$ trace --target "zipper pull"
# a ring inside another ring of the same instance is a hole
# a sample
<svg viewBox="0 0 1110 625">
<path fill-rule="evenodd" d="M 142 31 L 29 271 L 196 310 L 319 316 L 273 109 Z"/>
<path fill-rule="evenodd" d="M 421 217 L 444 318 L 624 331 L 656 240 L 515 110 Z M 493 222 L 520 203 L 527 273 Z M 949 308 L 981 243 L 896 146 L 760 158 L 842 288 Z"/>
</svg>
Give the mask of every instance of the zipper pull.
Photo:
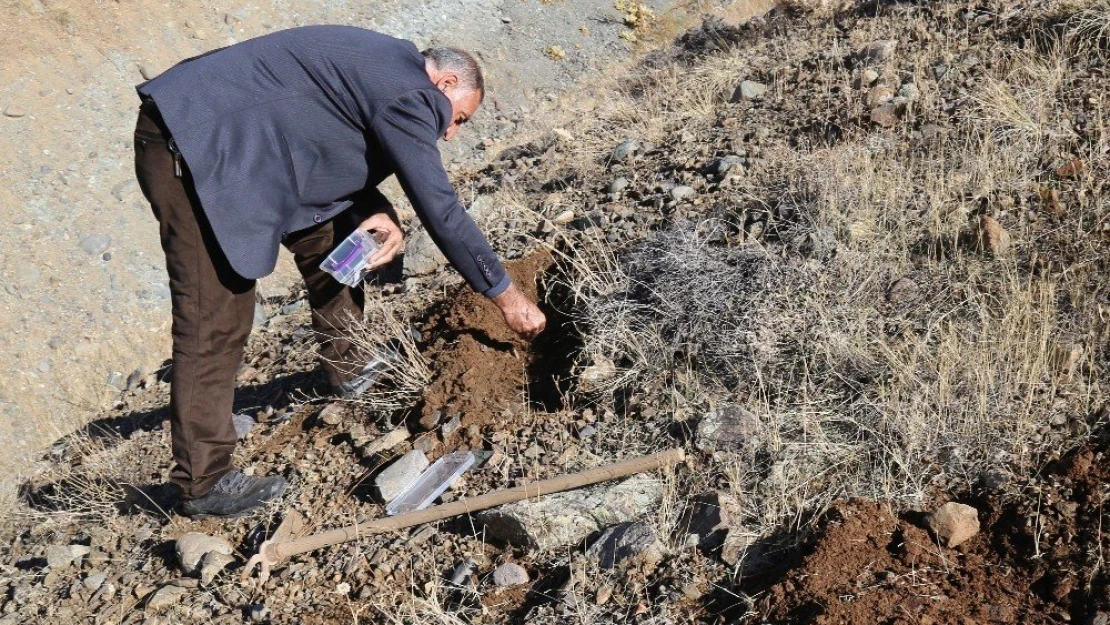
<svg viewBox="0 0 1110 625">
<path fill-rule="evenodd" d="M 180 152 L 174 139 L 170 138 L 167 144 L 167 147 L 173 158 L 174 170 L 174 174 L 176 178 L 181 178 L 183 175 L 182 161 Z"/>
</svg>

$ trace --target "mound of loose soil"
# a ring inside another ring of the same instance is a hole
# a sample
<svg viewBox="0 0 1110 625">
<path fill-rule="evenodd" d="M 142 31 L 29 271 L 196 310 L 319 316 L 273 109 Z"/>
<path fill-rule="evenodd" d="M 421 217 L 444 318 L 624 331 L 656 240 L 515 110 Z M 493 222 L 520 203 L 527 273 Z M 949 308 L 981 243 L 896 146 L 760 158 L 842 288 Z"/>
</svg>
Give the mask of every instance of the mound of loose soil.
<svg viewBox="0 0 1110 625">
<path fill-rule="evenodd" d="M 756 608 L 766 622 L 831 624 L 850 623 L 934 624 L 1090 622 L 1106 605 L 1106 576 L 1099 564 L 1098 554 L 1110 547 L 1110 541 L 1099 531 L 1106 481 L 1110 474 L 1103 451 L 1086 449 L 1055 465 L 1039 483 L 1041 496 L 1002 501 L 999 495 L 972 501 L 980 512 L 983 532 L 954 550 L 942 547 L 924 528 L 920 514 L 893 515 L 882 503 L 848 502 L 829 513 L 801 563 L 768 591 Z"/>
<path fill-rule="evenodd" d="M 480 446 L 480 430 L 506 425 L 515 412 L 525 409 L 549 409 L 558 404 L 558 387 L 568 368 L 574 337 L 568 335 L 570 328 L 564 316 L 547 304 L 541 281 L 554 265 L 551 254 L 540 253 L 506 265 L 510 276 L 529 298 L 540 301 L 548 320 L 547 330 L 534 343 L 523 340 L 508 328 L 500 310 L 484 296 L 464 288 L 441 308 L 430 315 L 424 326 L 424 334 L 429 343 L 424 355 L 430 360 L 434 378 L 424 395 L 419 414 L 421 427 L 428 430 L 458 414 L 472 445 Z"/>
</svg>

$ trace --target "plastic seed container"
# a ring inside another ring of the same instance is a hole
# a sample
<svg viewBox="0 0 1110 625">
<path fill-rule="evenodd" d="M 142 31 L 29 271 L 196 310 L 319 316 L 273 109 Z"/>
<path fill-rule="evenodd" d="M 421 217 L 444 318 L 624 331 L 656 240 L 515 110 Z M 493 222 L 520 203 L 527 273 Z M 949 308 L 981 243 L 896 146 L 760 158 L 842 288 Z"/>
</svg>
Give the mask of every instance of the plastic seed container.
<svg viewBox="0 0 1110 625">
<path fill-rule="evenodd" d="M 473 465 L 476 459 L 471 451 L 461 451 L 447 454 L 435 462 L 418 477 L 416 481 L 386 506 L 386 513 L 390 516 L 424 509 L 443 493 L 453 482 Z"/>
<path fill-rule="evenodd" d="M 360 284 L 366 273 L 366 268 L 372 256 L 380 247 L 373 235 L 363 229 L 355 229 L 323 262 L 320 267 L 330 274 L 339 282 L 347 286 L 353 287 Z"/>
</svg>

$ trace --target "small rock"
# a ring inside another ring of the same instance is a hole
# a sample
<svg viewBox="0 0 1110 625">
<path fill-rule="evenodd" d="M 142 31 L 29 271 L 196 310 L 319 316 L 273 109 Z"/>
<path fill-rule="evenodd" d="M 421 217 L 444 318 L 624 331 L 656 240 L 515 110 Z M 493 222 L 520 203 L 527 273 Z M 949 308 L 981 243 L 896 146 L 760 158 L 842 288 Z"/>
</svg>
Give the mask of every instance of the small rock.
<svg viewBox="0 0 1110 625">
<path fill-rule="evenodd" d="M 735 167 L 742 165 L 743 159 L 736 155 L 726 155 L 726 156 L 719 158 L 712 164 L 712 172 L 719 176 L 724 176 Z"/>
<path fill-rule="evenodd" d="M 528 572 L 520 565 L 513 563 L 506 563 L 497 567 L 494 571 L 492 576 L 495 584 L 499 587 L 505 588 L 529 583 L 530 579 Z"/>
<path fill-rule="evenodd" d="M 146 80 L 151 80 L 156 77 L 159 73 L 151 64 L 147 63 L 140 63 L 138 67 L 141 77 Z"/>
<path fill-rule="evenodd" d="M 449 580 L 452 585 L 461 586 L 468 583 L 477 570 L 477 563 L 471 560 L 466 560 L 456 565 Z"/>
<path fill-rule="evenodd" d="M 589 439 L 596 435 L 597 431 L 596 427 L 592 425 L 587 425 L 581 428 L 578 432 L 578 437 L 583 440 Z"/>
<path fill-rule="evenodd" d="M 930 123 L 922 126 L 920 130 L 921 138 L 925 141 L 933 141 L 944 136 L 945 132 L 944 128 L 939 125 Z"/>
<path fill-rule="evenodd" d="M 874 108 L 879 107 L 888 103 L 895 97 L 895 93 L 894 89 L 886 85 L 880 84 L 870 89 L 867 95 L 866 102 L 867 106 Z"/>
<path fill-rule="evenodd" d="M 898 95 L 907 102 L 916 102 L 920 97 L 920 91 L 916 84 L 916 83 L 904 83 L 899 90 Z"/>
<path fill-rule="evenodd" d="M 755 536 L 742 527 L 736 527 L 728 530 L 721 547 L 720 557 L 722 561 L 730 566 L 737 566 L 754 540 Z"/>
<path fill-rule="evenodd" d="M 103 234 L 94 234 L 85 237 L 80 241 L 79 245 L 84 252 L 91 256 L 97 256 L 105 252 L 109 247 L 111 243 L 111 237 Z"/>
<path fill-rule="evenodd" d="M 866 64 L 873 64 L 883 62 L 889 60 L 893 55 L 896 49 L 898 42 L 897 40 L 877 40 L 862 47 L 857 53 L 857 59 Z"/>
<path fill-rule="evenodd" d="M 126 378 L 126 390 L 132 391 L 137 389 L 139 387 L 143 380 L 150 372 L 145 367 L 142 366 L 136 369 Z"/>
<path fill-rule="evenodd" d="M 613 153 L 613 160 L 618 161 L 624 161 L 635 154 L 640 151 L 640 145 L 635 139 L 630 139 L 619 144 Z"/>
<path fill-rule="evenodd" d="M 978 230 L 979 247 L 989 253 L 996 256 L 1004 254 L 1008 249 L 1010 245 L 1010 235 L 1001 225 L 997 220 L 992 217 L 983 214 L 979 219 Z"/>
<path fill-rule="evenodd" d="M 210 586 L 220 572 L 221 572 L 229 565 L 235 561 L 234 556 L 216 551 L 211 551 L 203 556 L 199 569 L 200 573 L 200 583 L 205 586 Z"/>
<path fill-rule="evenodd" d="M 1055 170 L 1056 176 L 1067 179 L 1072 179 L 1079 178 L 1085 172 L 1086 168 L 1084 161 L 1082 159 L 1076 158 L 1062 165 Z"/>
<path fill-rule="evenodd" d="M 1101 611 L 1096 613 L 1090 618 L 1089 623 L 1091 625 L 1110 625 L 1110 613 Z"/>
<path fill-rule="evenodd" d="M 442 435 L 445 439 L 450 436 L 461 427 L 461 415 L 455 413 L 441 428 Z"/>
<path fill-rule="evenodd" d="M 575 212 L 569 209 L 564 211 L 563 211 L 551 219 L 552 223 L 559 225 L 567 225 L 575 219 Z"/>
<path fill-rule="evenodd" d="M 706 453 L 749 453 L 757 449 L 761 443 L 760 438 L 763 431 L 763 425 L 759 418 L 742 407 L 734 404 L 729 404 L 717 410 L 709 412 L 699 422 L 694 441 L 695 447 Z"/>
<path fill-rule="evenodd" d="M 596 560 L 603 569 L 610 569 L 620 566 L 642 566 L 647 569 L 653 569 L 664 556 L 666 549 L 649 524 L 637 522 L 620 524 L 607 528 L 586 552 L 587 557 Z"/>
<path fill-rule="evenodd" d="M 212 551 L 228 555 L 233 553 L 232 546 L 224 538 L 219 538 L 196 532 L 190 532 L 180 537 L 175 544 L 175 550 L 180 566 L 185 573 L 191 575 L 198 573 L 202 558 Z"/>
<path fill-rule="evenodd" d="M 252 622 L 261 623 L 270 618 L 271 610 L 263 604 L 252 604 L 248 611 L 248 617 Z"/>
<path fill-rule="evenodd" d="M 691 186 L 677 186 L 670 190 L 671 198 L 678 202 L 679 202 L 691 199 L 696 195 L 696 191 Z"/>
<path fill-rule="evenodd" d="M 903 277 L 891 284 L 887 291 L 886 300 L 892 304 L 899 304 L 914 300 L 919 296 L 920 288 L 916 282 L 909 278 Z"/>
<path fill-rule="evenodd" d="M 413 449 L 420 451 L 426 454 L 430 454 L 439 447 L 440 441 L 438 435 L 434 432 L 426 432 L 417 438 L 413 443 Z"/>
<path fill-rule="evenodd" d="M 595 603 L 598 605 L 604 605 L 612 598 L 613 588 L 611 585 L 606 584 L 599 588 L 595 596 Z"/>
<path fill-rule="evenodd" d="M 965 542 L 977 534 L 980 528 L 978 517 L 978 512 L 974 507 L 954 502 L 948 502 L 926 517 L 926 523 L 928 527 L 946 547 L 953 548 Z"/>
<path fill-rule="evenodd" d="M 24 117 L 26 113 L 23 108 L 18 105 L 13 103 L 8 105 L 4 110 L 3 113 L 6 117 L 13 118 L 19 118 Z"/>
<path fill-rule="evenodd" d="M 744 100 L 757 100 L 763 98 L 768 90 L 768 86 L 759 82 L 748 80 L 743 80 L 735 90 L 730 100 L 734 103 Z"/>
<path fill-rule="evenodd" d="M 377 438 L 363 446 L 360 453 L 365 457 L 369 457 L 382 452 L 390 450 L 408 440 L 410 435 L 408 431 L 405 427 L 399 427 Z"/>
<path fill-rule="evenodd" d="M 879 73 L 873 69 L 868 68 L 862 71 L 860 75 L 860 86 L 864 88 L 872 86 L 879 78 Z"/>
<path fill-rule="evenodd" d="M 619 177 L 610 183 L 609 190 L 610 193 L 618 194 L 622 192 L 630 186 L 630 181 L 624 177 Z"/>
<path fill-rule="evenodd" d="M 181 601 L 182 597 L 188 593 L 188 589 L 171 584 L 168 584 L 160 588 L 150 595 L 146 602 L 147 609 L 156 611 L 167 608 Z"/>
<path fill-rule="evenodd" d="M 325 424 L 333 426 L 339 425 L 343 420 L 343 406 L 341 402 L 332 402 L 323 409 L 320 414 L 320 420 Z"/>
<path fill-rule="evenodd" d="M 410 486 L 430 464 L 424 452 L 414 449 L 403 456 L 380 473 L 374 480 L 375 489 L 382 503 L 388 503 L 394 499 Z"/>
<path fill-rule="evenodd" d="M 678 528 L 681 533 L 696 535 L 698 539 L 698 544 L 704 548 L 710 548 L 721 543 L 724 537 L 722 530 L 739 522 L 738 504 L 731 496 L 720 491 L 710 491 L 697 496 L 687 507 L 679 521 Z"/>
<path fill-rule="evenodd" d="M 579 383 L 583 384 L 584 388 L 595 387 L 615 376 L 617 372 L 616 365 L 609 359 L 600 356 L 595 359 L 594 363 L 584 369 L 579 376 Z"/>
<path fill-rule="evenodd" d="M 83 581 L 83 585 L 90 591 L 94 592 L 100 589 L 106 579 L 106 574 L 99 571 L 95 571 L 88 574 Z"/>
<path fill-rule="evenodd" d="M 64 546 L 59 546 L 53 545 L 47 547 L 45 556 L 47 561 L 47 568 L 54 570 L 63 569 L 78 561 L 82 558 L 90 553 L 91 549 L 87 546 L 75 544 Z"/>
<path fill-rule="evenodd" d="M 900 122 L 900 117 L 897 106 L 893 104 L 888 104 L 875 108 L 871 111 L 870 118 L 872 122 L 881 127 L 888 128 L 895 126 Z"/>
<path fill-rule="evenodd" d="M 232 415 L 233 426 L 236 433 L 237 439 L 241 440 L 247 437 L 254 428 L 256 424 L 255 419 L 250 416 L 245 414 L 236 413 Z"/>
</svg>

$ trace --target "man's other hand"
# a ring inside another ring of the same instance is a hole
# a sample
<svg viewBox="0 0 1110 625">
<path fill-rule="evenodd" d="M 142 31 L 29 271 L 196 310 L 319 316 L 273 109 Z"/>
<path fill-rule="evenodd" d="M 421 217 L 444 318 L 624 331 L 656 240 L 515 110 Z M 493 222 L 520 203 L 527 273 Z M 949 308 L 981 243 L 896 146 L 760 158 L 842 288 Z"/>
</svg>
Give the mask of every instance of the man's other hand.
<svg viewBox="0 0 1110 625">
<path fill-rule="evenodd" d="M 379 250 L 371 257 L 367 270 L 374 270 L 392 261 L 403 248 L 403 233 L 399 225 L 394 222 L 387 213 L 377 213 L 359 224 L 359 228 L 373 233 L 380 246 Z"/>
<path fill-rule="evenodd" d="M 545 329 L 546 318 L 542 311 L 514 284 L 510 284 L 508 288 L 500 294 L 491 299 L 499 307 L 509 328 L 525 339 L 532 340 Z"/>
</svg>

